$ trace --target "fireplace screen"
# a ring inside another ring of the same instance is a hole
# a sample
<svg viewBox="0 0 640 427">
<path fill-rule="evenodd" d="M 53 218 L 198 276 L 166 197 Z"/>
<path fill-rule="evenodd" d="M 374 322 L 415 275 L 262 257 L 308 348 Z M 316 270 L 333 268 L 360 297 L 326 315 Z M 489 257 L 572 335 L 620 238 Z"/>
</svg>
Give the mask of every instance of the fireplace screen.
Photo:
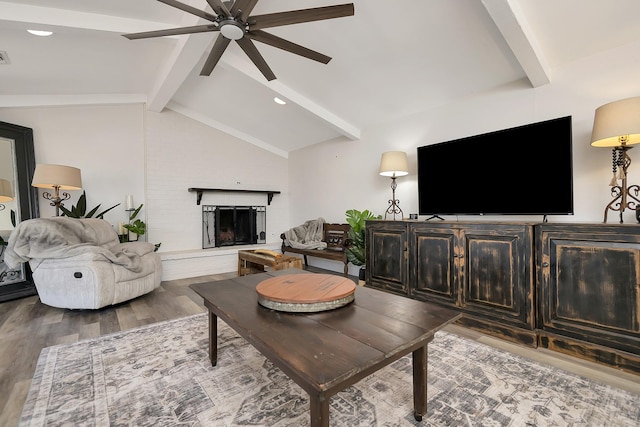
<svg viewBox="0 0 640 427">
<path fill-rule="evenodd" d="M 217 247 L 266 243 L 266 206 L 221 206 L 203 205 L 203 249 Z"/>
</svg>

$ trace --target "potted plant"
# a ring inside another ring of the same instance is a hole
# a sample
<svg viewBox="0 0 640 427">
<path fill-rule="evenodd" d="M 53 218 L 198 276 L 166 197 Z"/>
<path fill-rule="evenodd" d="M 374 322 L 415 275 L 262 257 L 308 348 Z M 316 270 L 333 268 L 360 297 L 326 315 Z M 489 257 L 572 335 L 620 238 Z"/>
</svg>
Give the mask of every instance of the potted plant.
<svg viewBox="0 0 640 427">
<path fill-rule="evenodd" d="M 129 223 L 122 226 L 132 233 L 136 235 L 136 242 L 140 236 L 146 234 L 146 223 L 140 219 L 136 219 L 136 218 L 140 211 L 144 204 L 142 204 L 130 214 L 129 219 Z"/>
<path fill-rule="evenodd" d="M 346 210 L 346 220 L 350 227 L 348 234 L 347 258 L 353 265 L 361 267 L 359 273 L 359 280 L 364 282 L 366 256 L 365 245 L 365 226 L 367 220 L 377 219 L 381 219 L 381 215 L 375 215 L 368 210 L 361 211 L 354 209 Z"/>
<path fill-rule="evenodd" d="M 82 194 L 78 200 L 77 205 L 72 205 L 71 210 L 65 208 L 64 206 L 60 205 L 60 210 L 62 211 L 63 215 L 72 218 L 92 218 L 94 214 L 96 218 L 103 219 L 104 214 L 110 211 L 116 207 L 120 205 L 119 203 L 105 210 L 98 213 L 97 212 L 101 205 L 99 204 L 87 213 L 86 210 L 87 207 L 86 202 L 86 193 L 84 190 Z"/>
</svg>

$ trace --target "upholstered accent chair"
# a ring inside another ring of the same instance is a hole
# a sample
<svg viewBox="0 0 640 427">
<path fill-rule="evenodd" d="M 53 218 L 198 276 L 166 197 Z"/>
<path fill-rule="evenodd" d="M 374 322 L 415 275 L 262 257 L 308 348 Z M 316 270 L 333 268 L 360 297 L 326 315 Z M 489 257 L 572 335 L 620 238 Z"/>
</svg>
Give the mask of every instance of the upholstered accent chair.
<svg viewBox="0 0 640 427">
<path fill-rule="evenodd" d="M 120 243 L 117 233 L 108 221 L 92 218 L 79 219 L 64 217 L 30 219 L 19 223 L 10 235 L 4 261 L 11 267 L 27 261 L 32 271 L 32 277 L 42 303 L 55 307 L 74 309 L 96 309 L 126 301 L 152 291 L 160 285 L 162 272 L 161 258 L 155 251 L 155 245 L 147 242 L 134 242 Z"/>
</svg>

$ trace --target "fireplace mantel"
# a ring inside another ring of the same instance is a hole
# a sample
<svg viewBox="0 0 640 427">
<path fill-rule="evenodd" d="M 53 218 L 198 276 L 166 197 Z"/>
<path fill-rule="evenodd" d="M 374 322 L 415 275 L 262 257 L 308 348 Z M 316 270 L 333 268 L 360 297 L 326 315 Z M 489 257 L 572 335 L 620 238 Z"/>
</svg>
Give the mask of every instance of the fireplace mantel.
<svg viewBox="0 0 640 427">
<path fill-rule="evenodd" d="M 267 194 L 267 201 L 269 206 L 275 194 L 280 194 L 280 191 L 266 190 L 258 190 L 236 189 L 231 189 L 209 188 L 188 188 L 189 192 L 197 192 L 197 205 L 200 205 L 202 197 L 203 192 L 230 192 L 253 193 L 258 193 Z"/>
</svg>

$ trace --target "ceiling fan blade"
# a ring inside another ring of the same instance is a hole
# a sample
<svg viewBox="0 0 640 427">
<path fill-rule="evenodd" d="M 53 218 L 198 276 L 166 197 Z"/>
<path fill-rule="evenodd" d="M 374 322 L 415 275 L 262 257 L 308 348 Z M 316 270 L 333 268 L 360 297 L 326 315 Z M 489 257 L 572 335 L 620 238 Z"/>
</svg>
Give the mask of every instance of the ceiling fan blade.
<svg viewBox="0 0 640 427">
<path fill-rule="evenodd" d="M 211 24 L 206 25 L 202 25 L 176 28 L 172 29 L 159 30 L 137 33 L 124 34 L 122 35 L 130 40 L 139 39 L 167 36 L 198 33 L 204 32 L 219 31 L 219 27 Z"/>
<path fill-rule="evenodd" d="M 251 40 L 247 38 L 237 39 L 236 41 L 251 60 L 266 78 L 269 81 L 276 79 L 275 75 L 270 68 Z"/>
<path fill-rule="evenodd" d="M 260 30 L 248 32 L 245 36 L 253 40 L 264 43 L 307 58 L 326 64 L 327 64 L 332 58 L 322 54 L 271 34 Z"/>
<path fill-rule="evenodd" d="M 249 31 L 279 26 L 336 18 L 354 15 L 354 4 L 347 4 L 314 8 L 261 15 L 250 16 L 247 20 L 249 27 Z"/>
<path fill-rule="evenodd" d="M 216 14 L 219 15 L 226 17 L 230 16 L 230 13 L 228 9 L 224 3 L 220 0 L 207 0 L 207 2 Z"/>
<path fill-rule="evenodd" d="M 175 0 L 157 0 L 160 2 L 176 8 L 186 12 L 202 18 L 210 21 L 215 23 L 216 17 L 206 12 L 193 7 Z"/>
<path fill-rule="evenodd" d="M 218 62 L 231 40 L 224 37 L 220 34 L 217 39 L 200 73 L 201 76 L 209 76 Z"/>
<path fill-rule="evenodd" d="M 236 0 L 233 5 L 230 11 L 231 16 L 236 17 L 243 21 L 247 19 L 257 3 L 258 0 Z M 237 17 L 238 11 L 240 13 Z"/>
</svg>

